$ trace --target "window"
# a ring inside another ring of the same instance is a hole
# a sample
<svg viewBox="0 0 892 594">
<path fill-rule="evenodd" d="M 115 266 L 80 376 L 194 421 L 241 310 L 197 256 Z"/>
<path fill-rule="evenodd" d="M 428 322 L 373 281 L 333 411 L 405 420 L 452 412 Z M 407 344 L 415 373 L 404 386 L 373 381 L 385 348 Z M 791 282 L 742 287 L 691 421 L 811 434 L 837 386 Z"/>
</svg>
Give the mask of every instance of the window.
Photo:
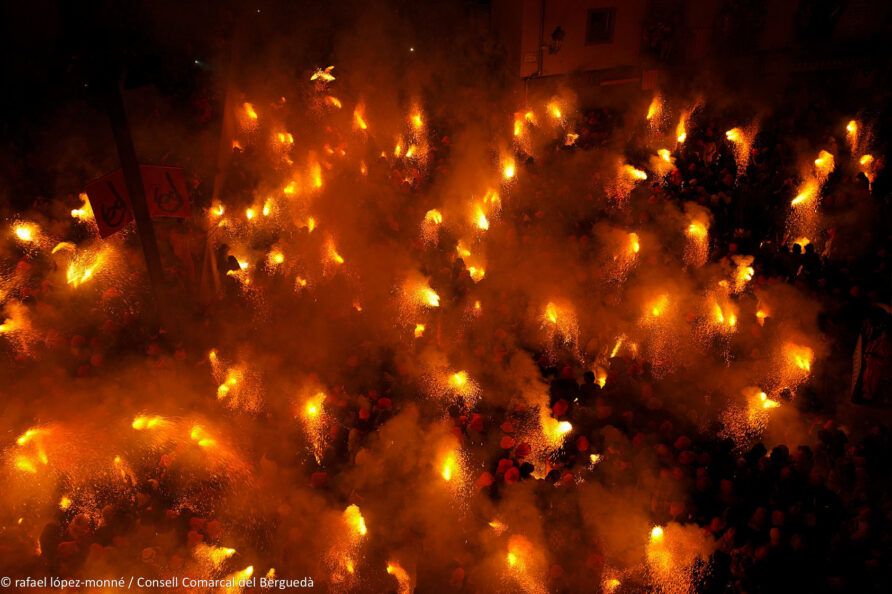
<svg viewBox="0 0 892 594">
<path fill-rule="evenodd" d="M 586 34 L 586 45 L 610 43 L 613 41 L 615 14 L 615 8 L 600 8 L 588 11 Z"/>
</svg>

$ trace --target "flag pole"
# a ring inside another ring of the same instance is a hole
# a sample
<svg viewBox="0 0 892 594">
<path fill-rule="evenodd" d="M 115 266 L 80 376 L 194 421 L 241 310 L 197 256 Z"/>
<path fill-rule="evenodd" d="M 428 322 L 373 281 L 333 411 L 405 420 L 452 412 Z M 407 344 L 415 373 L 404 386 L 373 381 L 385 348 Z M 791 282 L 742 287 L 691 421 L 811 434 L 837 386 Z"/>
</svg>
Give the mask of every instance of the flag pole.
<svg viewBox="0 0 892 594">
<path fill-rule="evenodd" d="M 146 264 L 158 321 L 165 330 L 170 330 L 167 306 L 165 295 L 163 270 L 157 240 L 150 215 L 141 174 L 124 106 L 121 90 L 116 80 L 111 80 L 106 91 L 106 106 L 127 188 L 131 207 Z"/>
</svg>

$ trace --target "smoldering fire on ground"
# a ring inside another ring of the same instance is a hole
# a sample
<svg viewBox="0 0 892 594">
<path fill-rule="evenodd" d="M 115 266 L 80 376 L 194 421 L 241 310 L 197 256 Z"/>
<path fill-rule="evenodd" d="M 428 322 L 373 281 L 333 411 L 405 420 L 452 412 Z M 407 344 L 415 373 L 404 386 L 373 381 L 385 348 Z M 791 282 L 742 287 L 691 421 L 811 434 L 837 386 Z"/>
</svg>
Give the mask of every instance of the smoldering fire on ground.
<svg viewBox="0 0 892 594">
<path fill-rule="evenodd" d="M 689 519 L 671 520 L 667 502 L 687 498 L 683 483 L 669 479 L 659 436 L 630 433 L 635 417 L 697 429 L 716 422 L 741 450 L 767 435 L 801 434 L 806 423 L 794 404 L 826 353 L 813 300 L 802 290 L 765 279 L 758 256 L 738 253 L 732 263 L 715 249 L 709 206 L 648 200 L 677 190 L 677 161 L 701 158 L 695 145 L 711 99 L 658 95 L 627 114 L 629 135 L 651 149 L 643 161 L 619 149 L 575 147 L 582 130 L 575 93 L 561 87 L 519 105 L 480 88 L 437 96 L 421 82 L 402 77 L 373 85 L 359 63 L 308 64 L 298 80 L 279 75 L 236 91 L 242 100 L 226 102 L 232 127 L 229 181 L 190 224 L 222 281 L 210 301 L 200 298 L 200 274 L 180 276 L 181 326 L 157 336 L 145 325 L 146 282 L 132 234 L 99 240 L 87 201 L 73 206 L 69 219 L 28 211 L 7 222 L 2 254 L 0 343 L 10 358 L 2 377 L 9 397 L 2 414 L 11 436 L 3 444 L 0 498 L 5 571 L 38 569 L 66 576 L 153 572 L 224 578 L 231 575 L 310 576 L 336 591 L 443 590 L 544 592 L 568 583 L 601 583 L 605 592 L 640 587 L 686 592 L 699 579 L 716 544 Z M 863 156 L 821 148 L 790 203 L 791 226 L 816 242 L 821 235 L 820 193 L 834 167 L 865 168 Z M 729 128 L 723 148 L 734 162 L 731 176 L 744 175 L 761 121 L 753 114 L 752 124 Z M 559 383 L 592 371 L 597 393 L 570 403 L 555 396 L 542 374 L 557 367 Z M 182 275 L 187 252 L 166 255 L 173 275 Z M 834 131 L 844 146 L 847 128 Z"/>
</svg>

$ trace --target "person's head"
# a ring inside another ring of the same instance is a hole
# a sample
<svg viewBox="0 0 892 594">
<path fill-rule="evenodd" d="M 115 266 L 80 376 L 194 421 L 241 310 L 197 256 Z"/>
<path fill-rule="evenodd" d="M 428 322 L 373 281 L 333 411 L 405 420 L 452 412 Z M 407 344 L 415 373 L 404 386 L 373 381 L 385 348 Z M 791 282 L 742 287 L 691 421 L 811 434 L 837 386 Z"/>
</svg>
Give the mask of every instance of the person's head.
<svg viewBox="0 0 892 594">
<path fill-rule="evenodd" d="M 584 382 L 587 384 L 593 384 L 595 381 L 595 374 L 591 371 L 586 371 L 583 375 Z"/>
<path fill-rule="evenodd" d="M 805 246 L 805 253 L 810 255 L 815 253 L 815 251 L 814 244 L 809 243 L 809 244 Z"/>
<path fill-rule="evenodd" d="M 796 255 L 801 255 L 802 253 L 802 246 L 797 243 L 793 245 L 792 250 L 793 254 Z"/>
</svg>

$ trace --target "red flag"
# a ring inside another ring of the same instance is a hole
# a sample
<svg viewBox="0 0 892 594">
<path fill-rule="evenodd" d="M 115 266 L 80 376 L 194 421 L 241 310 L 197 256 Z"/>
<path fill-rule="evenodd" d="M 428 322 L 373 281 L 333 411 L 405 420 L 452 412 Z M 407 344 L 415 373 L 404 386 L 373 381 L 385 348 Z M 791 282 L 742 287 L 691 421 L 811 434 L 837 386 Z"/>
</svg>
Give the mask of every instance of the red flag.
<svg viewBox="0 0 892 594">
<path fill-rule="evenodd" d="M 118 231 L 132 220 L 129 198 L 123 173 L 120 169 L 88 184 L 85 188 L 99 231 L 100 236 L 104 238 Z"/>
<path fill-rule="evenodd" d="M 191 207 L 183 169 L 175 167 L 141 165 L 140 170 L 146 196 L 150 217 L 191 218 Z M 119 169 L 87 185 L 85 189 L 95 216 L 100 236 L 104 238 L 120 230 L 132 220 L 130 200 L 122 170 Z"/>
<path fill-rule="evenodd" d="M 175 167 L 141 165 L 140 169 L 149 209 L 150 215 L 156 217 L 191 218 L 191 208 L 183 169 Z"/>
</svg>

